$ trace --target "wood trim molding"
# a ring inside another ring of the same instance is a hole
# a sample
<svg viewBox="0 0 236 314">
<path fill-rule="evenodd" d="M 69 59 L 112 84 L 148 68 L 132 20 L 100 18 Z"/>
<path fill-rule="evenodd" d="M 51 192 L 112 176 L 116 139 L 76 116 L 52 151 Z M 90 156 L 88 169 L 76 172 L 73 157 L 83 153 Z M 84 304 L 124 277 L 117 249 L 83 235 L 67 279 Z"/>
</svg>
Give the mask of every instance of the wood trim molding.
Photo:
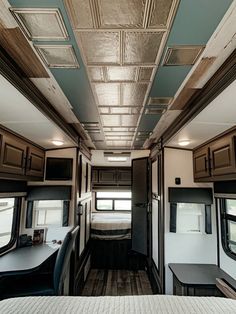
<svg viewBox="0 0 236 314">
<path fill-rule="evenodd" d="M 0 49 L 0 74 L 4 77 L 18 90 L 41 112 L 57 125 L 76 143 L 78 143 L 78 139 L 79 135 L 75 130 L 73 126 L 67 123 L 64 119 L 55 109 L 51 104 L 38 89 L 30 80 L 29 78 L 25 78 L 25 75 L 16 63 L 11 58 L 5 51 L 1 46 Z"/>
<path fill-rule="evenodd" d="M 163 144 L 167 143 L 174 135 L 188 123 L 193 119 L 210 103 L 232 83 L 236 78 L 236 49 L 234 51 L 202 89 L 198 91 L 198 93 L 193 95 L 187 103 L 185 108 L 182 113 L 178 116 L 172 125 L 166 130 L 162 136 Z M 157 146 L 155 144 L 153 147 Z"/>
</svg>

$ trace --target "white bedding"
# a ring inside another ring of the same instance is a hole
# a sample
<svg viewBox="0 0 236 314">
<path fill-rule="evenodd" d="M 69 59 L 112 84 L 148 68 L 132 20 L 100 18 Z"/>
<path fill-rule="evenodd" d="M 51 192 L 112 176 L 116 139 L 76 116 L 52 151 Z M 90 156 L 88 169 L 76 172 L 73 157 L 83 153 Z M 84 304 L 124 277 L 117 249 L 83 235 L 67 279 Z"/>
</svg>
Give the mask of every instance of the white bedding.
<svg viewBox="0 0 236 314">
<path fill-rule="evenodd" d="M 113 240 L 130 239 L 131 237 L 131 213 L 93 213 L 92 215 L 91 228 L 91 238 L 95 239 L 106 240 Z"/>
<path fill-rule="evenodd" d="M 224 313 L 229 314 L 236 313 L 236 300 L 222 298 L 208 297 L 184 297 L 174 296 L 152 295 L 146 296 L 135 296 L 113 297 L 35 297 L 8 299 L 9 300 L 0 301 L 0 314 L 7 314 L 76 314 L 80 313 L 115 314 L 155 314 L 159 313 L 164 314 L 207 314 Z"/>
</svg>

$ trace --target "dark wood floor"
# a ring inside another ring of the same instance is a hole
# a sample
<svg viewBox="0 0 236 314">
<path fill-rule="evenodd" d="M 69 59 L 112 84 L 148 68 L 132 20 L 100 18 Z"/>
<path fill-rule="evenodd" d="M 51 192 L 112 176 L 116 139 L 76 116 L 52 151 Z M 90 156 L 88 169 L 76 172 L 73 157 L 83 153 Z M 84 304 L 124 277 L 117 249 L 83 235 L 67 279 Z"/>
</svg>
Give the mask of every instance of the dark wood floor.
<svg viewBox="0 0 236 314">
<path fill-rule="evenodd" d="M 153 294 L 149 280 L 147 275 L 145 271 L 116 270 L 110 270 L 92 269 L 89 274 L 82 293 L 83 296 L 112 296 L 135 295 L 146 295 Z"/>
</svg>

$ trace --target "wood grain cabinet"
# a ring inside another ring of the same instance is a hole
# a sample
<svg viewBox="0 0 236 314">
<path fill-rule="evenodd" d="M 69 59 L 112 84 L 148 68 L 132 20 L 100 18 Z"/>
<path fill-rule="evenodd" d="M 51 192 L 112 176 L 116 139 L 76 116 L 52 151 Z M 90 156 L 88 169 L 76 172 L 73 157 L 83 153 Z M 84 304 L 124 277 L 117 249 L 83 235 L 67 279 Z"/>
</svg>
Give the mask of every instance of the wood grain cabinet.
<svg viewBox="0 0 236 314">
<path fill-rule="evenodd" d="M 236 172 L 235 161 L 235 137 L 230 135 L 231 136 L 226 136 L 218 140 L 212 144 L 210 146 L 210 152 L 211 168 L 212 176 L 224 175 L 231 174 L 235 172 Z"/>
<path fill-rule="evenodd" d="M 194 175 L 194 177 L 195 179 L 206 178 L 210 177 L 211 173 L 210 172 L 209 153 L 209 148 L 207 147 L 203 147 L 203 148 L 195 152 L 193 156 Z"/>
<path fill-rule="evenodd" d="M 235 141 L 236 131 L 232 132 L 221 136 L 193 151 L 193 166 L 194 178 L 196 182 L 208 182 L 222 180 L 236 179 L 236 164 Z"/>
<path fill-rule="evenodd" d="M 0 172 L 12 174 L 24 175 L 25 173 L 26 158 L 27 150 L 27 144 L 9 135 L 5 135 L 1 135 L 1 145 L 0 166 Z"/>
<path fill-rule="evenodd" d="M 131 184 L 131 168 L 127 167 L 122 169 L 123 168 L 103 167 L 93 167 L 92 172 L 92 182 L 93 186 L 130 186 Z"/>
<path fill-rule="evenodd" d="M 27 176 L 38 177 L 43 177 L 44 175 L 44 169 L 45 153 L 41 149 L 31 146 L 28 149 L 27 159 L 26 166 L 26 174 Z"/>
<path fill-rule="evenodd" d="M 32 145 L 12 134 L 5 131 L 0 131 L 0 176 L 7 178 L 9 175 L 9 178 L 16 178 L 28 180 L 33 179 L 39 179 L 43 178 L 44 174 L 44 165 L 45 155 L 44 151 L 39 148 Z"/>
</svg>

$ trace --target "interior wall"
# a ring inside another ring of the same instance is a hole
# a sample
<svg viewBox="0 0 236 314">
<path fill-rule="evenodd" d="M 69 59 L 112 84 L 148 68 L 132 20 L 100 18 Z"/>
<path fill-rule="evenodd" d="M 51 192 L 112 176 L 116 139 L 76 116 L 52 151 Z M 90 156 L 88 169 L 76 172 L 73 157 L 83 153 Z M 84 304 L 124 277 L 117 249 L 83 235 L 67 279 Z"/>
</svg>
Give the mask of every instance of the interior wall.
<svg viewBox="0 0 236 314">
<path fill-rule="evenodd" d="M 212 234 L 189 234 L 173 233 L 169 232 L 170 206 L 168 199 L 168 187 L 213 187 L 213 183 L 194 183 L 193 174 L 193 166 L 192 151 L 168 148 L 164 148 L 164 173 L 165 195 L 165 266 L 166 294 L 173 294 L 173 279 L 172 274 L 168 266 L 169 263 L 217 263 L 217 240 L 215 207 L 212 205 Z M 181 178 L 181 185 L 175 185 L 175 178 L 177 177 Z"/>
<path fill-rule="evenodd" d="M 231 276 L 234 278 L 236 278 L 236 260 L 233 259 L 226 254 L 223 248 L 221 239 L 221 230 L 220 213 L 220 209 L 218 209 L 218 216 L 219 234 L 219 259 L 220 263 L 219 264 L 220 268 L 221 268 Z"/>
<path fill-rule="evenodd" d="M 70 203 L 69 222 L 69 226 L 65 227 L 49 228 L 47 232 L 47 241 L 50 241 L 54 239 L 61 240 L 63 239 L 65 235 L 68 231 L 75 223 L 75 204 L 76 182 L 76 158 L 77 148 L 68 148 L 64 149 L 60 149 L 50 150 L 46 151 L 46 157 L 71 158 L 73 159 L 73 167 L 72 180 L 62 181 L 47 180 L 41 181 L 36 181 L 28 182 L 28 186 L 49 185 L 72 185 L 72 194 Z M 21 234 L 25 233 L 29 235 L 33 235 L 33 229 L 25 228 L 27 202 L 25 200 L 24 205 L 22 212 L 21 226 L 20 231 Z M 45 160 L 45 171 L 46 169 L 46 158 Z M 33 218 L 33 225 L 34 223 L 34 216 Z"/>
</svg>

